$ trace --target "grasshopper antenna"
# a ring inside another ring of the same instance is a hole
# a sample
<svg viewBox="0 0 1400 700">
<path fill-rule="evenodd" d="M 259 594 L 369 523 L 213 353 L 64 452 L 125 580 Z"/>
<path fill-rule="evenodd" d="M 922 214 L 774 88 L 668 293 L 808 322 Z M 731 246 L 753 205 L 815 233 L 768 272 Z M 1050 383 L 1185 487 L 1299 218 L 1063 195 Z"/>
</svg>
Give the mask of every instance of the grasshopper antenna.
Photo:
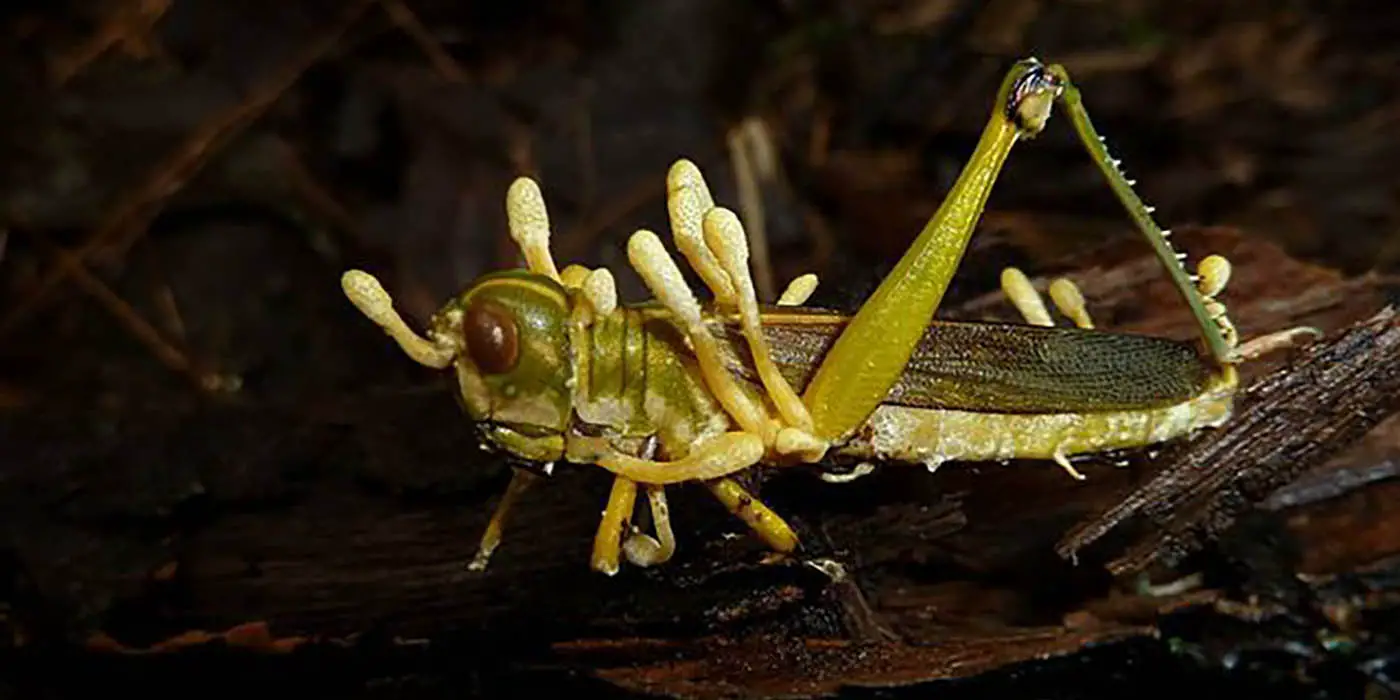
<svg viewBox="0 0 1400 700">
<path fill-rule="evenodd" d="M 436 343 L 421 336 L 408 327 L 402 318 L 393 308 L 392 299 L 375 277 L 361 270 L 348 270 L 342 276 L 342 289 L 351 302 L 367 317 L 382 328 L 412 359 L 426 366 L 436 369 L 446 368 L 456 354 L 453 348 L 443 343 Z"/>
<path fill-rule="evenodd" d="M 1058 100 L 1064 105 L 1081 141 L 1108 182 L 1110 187 L 1149 243 L 1167 271 L 1178 291 L 1190 308 L 1212 356 L 1222 365 L 1237 363 L 1240 359 L 1232 343 L 1225 337 L 1230 331 L 1223 327 L 1222 319 L 1208 309 L 1201 291 L 1183 265 L 1186 255 L 1175 252 L 1168 239 L 1170 232 L 1162 230 L 1151 217 L 1152 208 L 1144 204 L 1133 188 L 1134 181 L 1127 178 L 1120 167 L 1121 163 L 1110 155 L 1101 136 L 1094 127 L 1083 104 L 1081 94 L 1071 81 L 1063 66 L 1053 65 L 1046 69 L 1062 86 Z"/>
</svg>

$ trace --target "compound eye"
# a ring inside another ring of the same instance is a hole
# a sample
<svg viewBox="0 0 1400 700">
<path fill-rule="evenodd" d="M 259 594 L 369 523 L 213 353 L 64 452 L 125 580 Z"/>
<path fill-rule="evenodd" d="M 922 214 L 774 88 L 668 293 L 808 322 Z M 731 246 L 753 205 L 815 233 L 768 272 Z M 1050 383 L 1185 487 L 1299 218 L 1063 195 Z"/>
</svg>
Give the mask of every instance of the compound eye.
<svg viewBox="0 0 1400 700">
<path fill-rule="evenodd" d="M 474 302 L 467 308 L 463 316 L 462 331 L 470 357 L 479 370 L 487 374 L 500 374 L 512 371 L 519 359 L 519 347 L 518 328 L 515 320 L 509 312 L 492 303 L 483 300 Z"/>
</svg>

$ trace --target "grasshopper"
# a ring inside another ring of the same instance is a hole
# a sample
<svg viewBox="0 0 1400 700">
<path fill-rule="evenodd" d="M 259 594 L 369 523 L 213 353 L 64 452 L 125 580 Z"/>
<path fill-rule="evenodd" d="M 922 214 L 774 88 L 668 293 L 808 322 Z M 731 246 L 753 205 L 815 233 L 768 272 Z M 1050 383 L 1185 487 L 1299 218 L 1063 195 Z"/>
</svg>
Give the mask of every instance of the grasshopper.
<svg viewBox="0 0 1400 700">
<path fill-rule="evenodd" d="M 1166 442 L 1227 421 L 1238 384 L 1237 363 L 1292 341 L 1301 328 L 1268 335 L 1241 345 L 1219 296 L 1232 269 L 1221 255 L 1205 257 L 1191 274 L 1107 150 L 1064 67 L 1020 60 L 1007 72 L 975 151 L 940 207 L 899 262 L 853 316 L 802 306 L 818 282 L 810 273 L 794 279 L 774 306 L 758 304 L 749 267 L 745 231 L 733 211 L 716 206 L 700 170 L 682 158 L 667 173 L 667 207 L 675 245 L 714 297 L 702 305 L 655 233 L 640 229 L 628 240 L 629 261 L 656 299 L 642 304 L 618 305 L 614 279 L 607 269 L 557 268 L 549 250 L 549 219 L 538 185 L 527 177 L 515 180 L 506 197 L 509 229 L 527 268 L 487 273 L 440 308 L 421 337 L 402 320 L 382 286 L 369 274 L 353 269 L 342 275 L 343 292 L 414 360 L 430 368 L 454 370 L 457 396 L 487 447 L 536 469 L 517 468 L 487 526 L 470 569 L 483 570 L 500 542 L 508 514 L 523 492 L 559 461 L 599 466 L 615 475 L 593 546 L 591 568 L 612 575 L 623 557 L 638 567 L 669 561 L 676 549 L 664 487 L 699 481 L 776 553 L 792 553 L 800 542 L 788 523 L 738 484 L 734 475 L 758 465 L 857 464 L 855 472 L 823 474 L 835 481 L 864 473 L 874 461 L 922 464 L 932 469 L 949 460 L 1049 459 L 1080 480 L 1070 457 Z M 1096 330 L 1074 283 L 1058 278 L 1047 289 L 1052 301 L 1076 327 L 1056 327 L 1040 295 L 1018 269 L 1004 270 L 1001 287 L 1028 324 L 942 321 L 932 318 L 969 242 L 995 180 L 1014 144 L 1040 134 L 1057 102 L 1065 109 L 1087 151 L 1166 269 L 1200 329 L 1202 344 Z M 650 507 L 654 536 L 631 525 L 640 486 Z"/>
</svg>

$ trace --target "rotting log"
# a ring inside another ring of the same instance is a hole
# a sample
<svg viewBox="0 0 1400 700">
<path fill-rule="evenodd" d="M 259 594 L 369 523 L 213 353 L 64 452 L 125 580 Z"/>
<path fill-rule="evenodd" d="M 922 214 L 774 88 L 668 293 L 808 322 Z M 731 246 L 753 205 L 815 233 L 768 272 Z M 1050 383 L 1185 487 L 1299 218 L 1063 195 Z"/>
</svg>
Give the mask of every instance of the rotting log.
<svg viewBox="0 0 1400 700">
<path fill-rule="evenodd" d="M 825 484 L 804 473 L 766 475 L 763 498 L 794 521 L 805 541 L 801 559 L 773 564 L 741 527 L 695 489 L 677 489 L 672 509 L 681 550 L 670 566 L 604 577 L 587 570 L 588 547 L 608 481 L 584 469 L 562 469 L 521 504 L 487 573 L 464 570 L 507 471 L 478 450 L 450 395 L 437 390 L 288 403 L 210 402 L 127 411 L 119 421 L 58 406 L 5 417 L 0 539 L 12 583 L 4 592 L 10 653 L 85 646 L 99 657 L 213 644 L 276 651 L 332 647 L 354 660 L 355 649 L 437 649 L 449 667 L 471 650 L 474 673 L 509 674 L 513 669 L 580 668 L 634 691 L 699 697 L 738 692 L 828 693 L 850 685 L 897 685 L 974 674 L 1031 659 L 1076 653 L 1087 644 L 1153 637 L 1162 611 L 1218 604 L 1213 591 L 1145 594 L 1117 583 L 1101 566 L 1060 560 L 1054 544 L 1071 526 L 1109 511 L 1165 470 L 1147 454 L 1087 465 L 1088 482 L 1069 482 L 1058 468 L 1035 464 L 945 466 L 937 474 L 894 466 L 848 485 Z M 1392 320 L 1341 332 L 1384 307 L 1383 287 L 1375 279 L 1350 279 L 1291 260 L 1272 247 L 1221 229 L 1181 233 L 1184 250 L 1226 253 L 1238 267 L 1224 298 L 1245 337 L 1292 325 L 1319 325 L 1330 336 L 1293 361 L 1347 360 L 1336 366 L 1363 367 L 1368 353 L 1393 353 Z M 1360 456 L 1343 454 L 1313 473 L 1335 476 L 1302 483 L 1311 491 L 1271 491 L 1294 473 L 1277 469 L 1278 482 L 1239 491 L 1235 503 L 1282 509 L 1316 576 L 1340 574 L 1385 559 L 1398 512 L 1380 508 L 1364 518 L 1336 510 L 1337 504 L 1394 487 L 1375 469 L 1400 455 L 1400 439 L 1388 433 Z M 1101 326 L 1190 338 L 1189 319 L 1139 246 L 1110 246 L 1061 266 L 1078 280 Z M 1289 371 L 1287 357 L 1259 363 L 1245 373 L 1252 386 L 1287 386 L 1293 397 L 1334 390 L 1329 372 Z M 1353 391 L 1353 405 L 1374 423 L 1394 408 L 1386 397 Z M 984 297 L 951 312 L 983 317 L 1011 311 Z M 1202 435 L 1170 450 L 1194 451 L 1231 436 L 1228 429 Z M 1364 424 L 1353 421 L 1327 445 L 1328 454 L 1359 438 Z M 847 574 L 837 583 L 805 561 L 834 559 Z M 393 676 L 398 668 L 367 665 L 355 677 Z M 1266 404 L 1248 397 L 1244 416 Z M 349 311 L 333 322 L 360 323 Z M 364 330 L 365 343 L 384 341 Z"/>
</svg>

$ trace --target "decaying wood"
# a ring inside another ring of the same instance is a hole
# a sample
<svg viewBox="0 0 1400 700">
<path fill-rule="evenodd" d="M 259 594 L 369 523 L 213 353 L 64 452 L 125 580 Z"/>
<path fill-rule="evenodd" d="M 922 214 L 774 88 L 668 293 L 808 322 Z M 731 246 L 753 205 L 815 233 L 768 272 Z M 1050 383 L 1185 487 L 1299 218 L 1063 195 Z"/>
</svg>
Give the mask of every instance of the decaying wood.
<svg viewBox="0 0 1400 700">
<path fill-rule="evenodd" d="M 1150 627 L 1123 627 L 1072 632 L 1057 627 L 1027 630 L 1016 634 L 966 638 L 951 638 L 926 647 L 895 643 L 861 644 L 845 640 L 787 639 L 777 636 L 754 636 L 738 640 L 708 639 L 680 642 L 656 640 L 622 640 L 610 643 L 584 642 L 559 646 L 560 653 L 599 668 L 598 675 L 633 691 L 676 697 L 823 697 L 851 688 L 889 688 L 949 678 L 967 677 L 1006 664 L 1009 659 L 1034 659 L 1071 654 L 1088 644 L 1105 644 L 1154 634 Z"/>
<path fill-rule="evenodd" d="M 634 691 L 695 697 L 725 694 L 830 693 L 842 688 L 951 678 L 1127 639 L 1152 640 L 1160 616 L 1185 606 L 1229 608 L 1213 590 L 1145 591 L 1115 580 L 1089 559 L 1120 553 L 1102 541 L 1076 566 L 1056 556 L 1055 543 L 1071 526 L 1109 511 L 1163 471 L 1150 455 L 1133 455 L 1122 469 L 1107 459 L 1081 466 L 1090 479 L 1072 483 L 1058 468 L 1036 463 L 944 466 L 938 473 L 891 467 L 847 485 L 825 484 L 801 470 L 765 478 L 761 497 L 798 527 L 805 547 L 795 560 L 764 564 L 764 549 L 699 488 L 669 490 L 680 549 L 672 564 L 653 570 L 626 568 L 613 579 L 589 572 L 586 558 L 609 481 L 591 469 L 561 469 L 522 502 L 487 573 L 464 569 L 506 476 L 505 466 L 480 453 L 448 391 L 437 384 L 429 391 L 409 389 L 274 403 L 264 400 L 130 406 L 116 414 L 57 403 L 6 416 L 0 427 L 7 457 L 0 473 L 0 568 L 17 584 L 1 590 L 11 653 L 59 645 L 86 647 L 99 657 L 212 644 L 271 652 L 330 647 L 367 679 L 376 671 L 355 649 L 431 650 L 445 669 L 478 658 L 473 673 L 505 674 L 544 667 L 584 671 Z M 1252 389 L 1241 414 L 1246 422 L 1296 419 L 1299 396 L 1331 396 L 1348 382 L 1374 381 L 1338 399 L 1365 415 L 1341 416 L 1340 431 L 1277 435 L 1279 450 L 1311 440 L 1308 464 L 1344 446 L 1393 407 L 1395 371 L 1366 364 L 1365 353 L 1395 353 L 1397 330 L 1389 319 L 1341 332 L 1385 306 L 1380 284 L 1298 264 L 1276 249 L 1225 230 L 1180 234 L 1185 250 L 1228 253 L 1238 267 L 1225 300 L 1246 337 L 1297 324 L 1317 325 L 1332 334 L 1278 374 L 1287 357 L 1248 368 Z M 1227 482 L 1239 503 L 1263 501 L 1287 520 L 1290 535 L 1318 551 L 1308 562 L 1314 575 L 1339 574 L 1395 554 L 1387 543 L 1400 513 L 1389 507 L 1349 513 L 1339 505 L 1394 489 L 1375 467 L 1400 456 L 1400 431 L 1376 438 L 1348 463 L 1265 502 L 1288 469 L 1266 460 L 1267 480 L 1237 464 Z M 1067 262 L 1102 326 L 1190 338 L 1189 319 L 1135 241 Z M 345 329 L 336 347 L 365 354 L 366 369 L 387 374 L 406 363 L 348 304 L 336 304 L 326 323 Z M 1227 428 L 1175 448 L 1212 456 L 1236 440 Z M 1009 313 L 1009 305 L 989 298 L 970 301 L 953 313 L 986 317 Z M 1204 494 L 1175 511 L 1191 518 L 1224 512 Z M 1156 509 L 1160 524 L 1172 533 L 1171 512 Z M 315 282 L 333 290 L 334 270 Z M 1269 444 L 1250 454 L 1276 459 Z"/>
</svg>

